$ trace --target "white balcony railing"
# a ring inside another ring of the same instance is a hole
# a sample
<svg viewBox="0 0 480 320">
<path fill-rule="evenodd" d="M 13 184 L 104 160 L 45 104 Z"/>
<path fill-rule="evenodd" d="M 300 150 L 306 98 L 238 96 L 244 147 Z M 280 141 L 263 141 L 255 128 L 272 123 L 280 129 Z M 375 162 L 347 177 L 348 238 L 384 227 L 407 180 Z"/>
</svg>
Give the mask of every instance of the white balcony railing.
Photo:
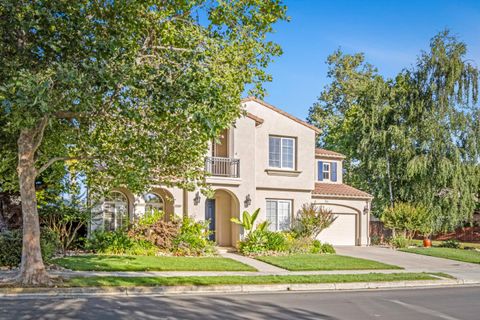
<svg viewBox="0 0 480 320">
<path fill-rule="evenodd" d="M 240 160 L 231 158 L 219 157 L 206 157 L 205 162 L 205 171 L 213 176 L 229 177 L 238 178 L 240 177 Z"/>
</svg>

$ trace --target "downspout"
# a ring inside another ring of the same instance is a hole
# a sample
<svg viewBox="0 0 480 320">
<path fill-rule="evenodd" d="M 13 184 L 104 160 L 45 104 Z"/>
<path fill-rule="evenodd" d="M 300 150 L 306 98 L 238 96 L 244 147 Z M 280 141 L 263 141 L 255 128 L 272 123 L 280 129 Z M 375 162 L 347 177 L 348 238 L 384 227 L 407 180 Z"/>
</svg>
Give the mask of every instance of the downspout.
<svg viewBox="0 0 480 320">
<path fill-rule="evenodd" d="M 185 189 L 183 189 L 182 205 L 183 207 L 183 216 L 184 218 L 188 217 L 188 191 Z"/>
</svg>

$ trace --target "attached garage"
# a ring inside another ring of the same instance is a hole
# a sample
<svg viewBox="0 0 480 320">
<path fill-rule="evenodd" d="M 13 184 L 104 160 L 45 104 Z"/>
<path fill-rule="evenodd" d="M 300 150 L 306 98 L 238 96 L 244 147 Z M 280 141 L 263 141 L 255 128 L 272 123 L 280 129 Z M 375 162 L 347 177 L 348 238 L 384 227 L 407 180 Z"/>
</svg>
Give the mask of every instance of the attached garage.
<svg viewBox="0 0 480 320">
<path fill-rule="evenodd" d="M 331 211 L 336 218 L 330 227 L 322 231 L 318 237 L 321 242 L 329 243 L 335 246 L 344 246 L 365 245 L 369 245 L 369 218 L 370 204 L 372 196 L 362 191 L 341 183 L 316 183 L 314 192 L 312 192 L 312 199 L 314 204 Z"/>
<path fill-rule="evenodd" d="M 356 214 L 339 213 L 335 215 L 335 220 L 332 225 L 328 228 L 322 231 L 318 238 L 322 242 L 324 242 L 339 246 L 344 245 L 356 245 L 356 237 L 357 231 Z"/>
</svg>

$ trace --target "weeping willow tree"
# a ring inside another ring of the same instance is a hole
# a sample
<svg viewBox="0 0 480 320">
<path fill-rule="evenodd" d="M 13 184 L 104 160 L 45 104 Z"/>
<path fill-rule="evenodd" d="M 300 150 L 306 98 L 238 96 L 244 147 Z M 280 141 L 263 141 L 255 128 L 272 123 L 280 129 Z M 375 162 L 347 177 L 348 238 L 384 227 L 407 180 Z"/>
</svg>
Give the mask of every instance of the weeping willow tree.
<svg viewBox="0 0 480 320">
<path fill-rule="evenodd" d="M 402 197 L 408 200 L 429 204 L 437 219 L 437 224 L 444 229 L 450 229 L 470 219 L 476 205 L 475 197 L 479 187 L 479 153 L 478 144 L 479 138 L 478 123 L 479 119 L 478 92 L 478 69 L 465 59 L 467 51 L 466 45 L 445 31 L 433 38 L 430 45 L 430 52 L 422 52 L 415 69 L 403 72 L 402 76 L 405 80 L 408 96 L 405 102 L 403 115 L 414 152 L 406 167 L 406 175 L 409 182 L 402 191 Z"/>
<path fill-rule="evenodd" d="M 437 230 L 450 229 L 470 219 L 477 202 L 476 194 L 479 189 L 480 178 L 479 165 L 479 140 L 478 71 L 466 58 L 466 45 L 450 35 L 447 30 L 433 37 L 428 51 L 421 53 L 415 67 L 403 70 L 393 79 L 387 79 L 381 76 L 376 69 L 365 61 L 363 54 L 348 55 L 338 51 L 329 57 L 328 62 L 330 67 L 328 76 L 333 80 L 310 110 L 309 121 L 321 128 L 324 133 L 319 139 L 319 145 L 347 154 L 348 159 L 345 181 L 375 194 L 374 209 L 378 214 L 387 206 L 391 207 L 397 202 L 410 202 L 427 206 L 435 216 Z"/>
</svg>

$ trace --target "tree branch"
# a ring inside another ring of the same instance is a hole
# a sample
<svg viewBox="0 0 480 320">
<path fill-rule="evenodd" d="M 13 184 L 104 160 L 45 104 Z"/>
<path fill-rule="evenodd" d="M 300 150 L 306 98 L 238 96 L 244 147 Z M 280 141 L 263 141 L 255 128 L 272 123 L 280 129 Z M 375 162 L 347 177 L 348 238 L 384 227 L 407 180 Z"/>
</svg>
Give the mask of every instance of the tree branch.
<svg viewBox="0 0 480 320">
<path fill-rule="evenodd" d="M 32 148 L 32 152 L 33 150 L 34 154 L 39 147 L 43 139 L 45 129 L 48 123 L 48 116 L 45 116 L 39 120 L 35 128 L 34 133 L 33 143 Z"/>
<path fill-rule="evenodd" d="M 37 174 L 37 176 L 47 169 L 53 164 L 59 161 L 78 160 L 84 160 L 91 159 L 95 159 L 96 157 L 83 156 L 79 156 L 77 157 L 54 157 L 50 159 L 38 169 Z"/>
</svg>

